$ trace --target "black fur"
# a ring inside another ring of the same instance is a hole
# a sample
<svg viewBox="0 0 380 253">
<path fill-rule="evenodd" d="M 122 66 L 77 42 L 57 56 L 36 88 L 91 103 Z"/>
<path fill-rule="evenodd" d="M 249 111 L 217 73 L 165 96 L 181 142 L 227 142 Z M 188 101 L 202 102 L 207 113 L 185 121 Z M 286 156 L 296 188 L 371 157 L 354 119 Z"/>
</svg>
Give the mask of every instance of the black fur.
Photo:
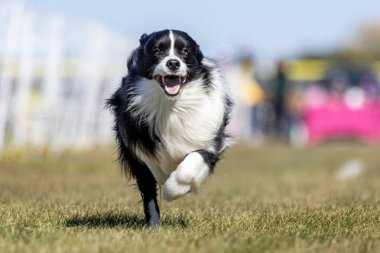
<svg viewBox="0 0 380 253">
<path fill-rule="evenodd" d="M 115 118 L 115 124 L 114 129 L 116 132 L 116 136 L 119 143 L 119 147 L 126 146 L 133 147 L 137 146 L 143 150 L 150 155 L 154 156 L 155 149 L 157 144 L 160 143 L 160 139 L 154 129 L 150 129 L 147 123 L 143 120 L 137 119 L 131 115 L 131 112 L 127 110 L 128 107 L 131 101 L 131 92 L 134 88 L 132 84 L 134 83 L 137 78 L 130 75 L 122 79 L 122 85 L 113 95 L 108 101 L 108 105 L 112 108 Z"/>
</svg>

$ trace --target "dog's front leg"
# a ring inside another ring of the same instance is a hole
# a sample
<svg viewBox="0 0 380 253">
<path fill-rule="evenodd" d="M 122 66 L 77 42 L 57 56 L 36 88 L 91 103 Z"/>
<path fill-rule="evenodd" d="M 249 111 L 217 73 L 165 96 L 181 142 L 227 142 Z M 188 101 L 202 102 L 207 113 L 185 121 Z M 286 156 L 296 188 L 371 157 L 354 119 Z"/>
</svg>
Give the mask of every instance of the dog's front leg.
<svg viewBox="0 0 380 253">
<path fill-rule="evenodd" d="M 139 166 L 135 166 L 133 171 L 136 178 L 138 187 L 141 193 L 142 198 L 143 202 L 144 212 L 147 224 L 151 227 L 155 227 L 159 226 L 160 222 L 160 212 L 159 207 L 157 201 L 157 195 L 156 188 L 157 184 L 155 179 L 149 170 L 144 164 Z"/>
<path fill-rule="evenodd" d="M 178 166 L 175 171 L 172 172 L 163 187 L 163 198 L 168 201 L 171 201 L 183 196 L 190 192 L 197 192 L 201 186 L 207 178 L 211 170 L 215 163 L 208 160 L 210 154 L 214 155 L 206 151 L 203 150 L 189 153 L 182 162 Z"/>
</svg>

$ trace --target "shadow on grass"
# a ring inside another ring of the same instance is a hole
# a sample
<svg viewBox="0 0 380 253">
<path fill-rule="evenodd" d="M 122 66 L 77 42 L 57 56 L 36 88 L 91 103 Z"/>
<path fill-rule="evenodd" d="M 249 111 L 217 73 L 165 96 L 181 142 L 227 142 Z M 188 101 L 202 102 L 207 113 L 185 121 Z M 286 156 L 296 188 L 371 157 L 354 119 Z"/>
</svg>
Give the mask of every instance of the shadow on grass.
<svg viewBox="0 0 380 253">
<path fill-rule="evenodd" d="M 144 217 L 140 215 L 134 214 L 124 214 L 109 212 L 104 213 L 91 214 L 79 215 L 77 214 L 72 217 L 66 219 L 64 223 L 67 227 L 75 227 L 98 228 L 129 228 L 138 229 L 147 227 Z M 187 221 L 182 217 L 178 217 L 174 218 L 164 219 L 161 222 L 161 227 L 183 228 L 187 227 Z"/>
</svg>

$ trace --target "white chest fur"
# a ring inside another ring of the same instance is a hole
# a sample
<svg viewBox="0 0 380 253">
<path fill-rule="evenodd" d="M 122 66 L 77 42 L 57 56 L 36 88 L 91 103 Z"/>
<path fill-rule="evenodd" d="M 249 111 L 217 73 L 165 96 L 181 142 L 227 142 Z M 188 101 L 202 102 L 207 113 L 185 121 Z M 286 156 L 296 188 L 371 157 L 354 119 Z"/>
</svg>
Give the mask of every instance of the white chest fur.
<svg viewBox="0 0 380 253">
<path fill-rule="evenodd" d="M 177 98 L 173 99 L 168 98 L 156 82 L 151 80 L 144 79 L 137 84 L 136 95 L 129 108 L 135 117 L 140 117 L 141 120 L 146 120 L 150 127 L 158 133 L 161 143 L 157 148 L 155 158 L 147 155 L 136 147 L 135 151 L 138 157 L 147 164 L 158 183 L 163 184 L 178 165 L 189 153 L 200 149 L 213 150 L 212 141 L 222 122 L 225 110 L 225 97 L 224 88 L 220 80 L 216 79 L 211 89 L 207 94 L 203 89 L 201 80 L 197 80 L 187 83 L 183 88 Z"/>
</svg>

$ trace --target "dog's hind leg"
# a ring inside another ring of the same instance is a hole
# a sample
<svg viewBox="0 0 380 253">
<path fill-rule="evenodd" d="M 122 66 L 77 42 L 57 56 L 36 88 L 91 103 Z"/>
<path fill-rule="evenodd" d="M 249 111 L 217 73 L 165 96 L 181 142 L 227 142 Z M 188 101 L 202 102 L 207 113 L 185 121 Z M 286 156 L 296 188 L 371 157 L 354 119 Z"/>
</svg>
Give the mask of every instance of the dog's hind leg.
<svg viewBox="0 0 380 253">
<path fill-rule="evenodd" d="M 205 150 L 198 150 L 200 151 L 193 152 L 186 156 L 186 157 L 170 175 L 164 185 L 163 190 L 163 198 L 168 201 L 171 201 L 183 196 L 190 192 L 197 192 L 201 186 L 207 178 L 209 174 L 213 169 L 216 163 L 219 159 L 219 154 L 214 154 Z"/>
</svg>

